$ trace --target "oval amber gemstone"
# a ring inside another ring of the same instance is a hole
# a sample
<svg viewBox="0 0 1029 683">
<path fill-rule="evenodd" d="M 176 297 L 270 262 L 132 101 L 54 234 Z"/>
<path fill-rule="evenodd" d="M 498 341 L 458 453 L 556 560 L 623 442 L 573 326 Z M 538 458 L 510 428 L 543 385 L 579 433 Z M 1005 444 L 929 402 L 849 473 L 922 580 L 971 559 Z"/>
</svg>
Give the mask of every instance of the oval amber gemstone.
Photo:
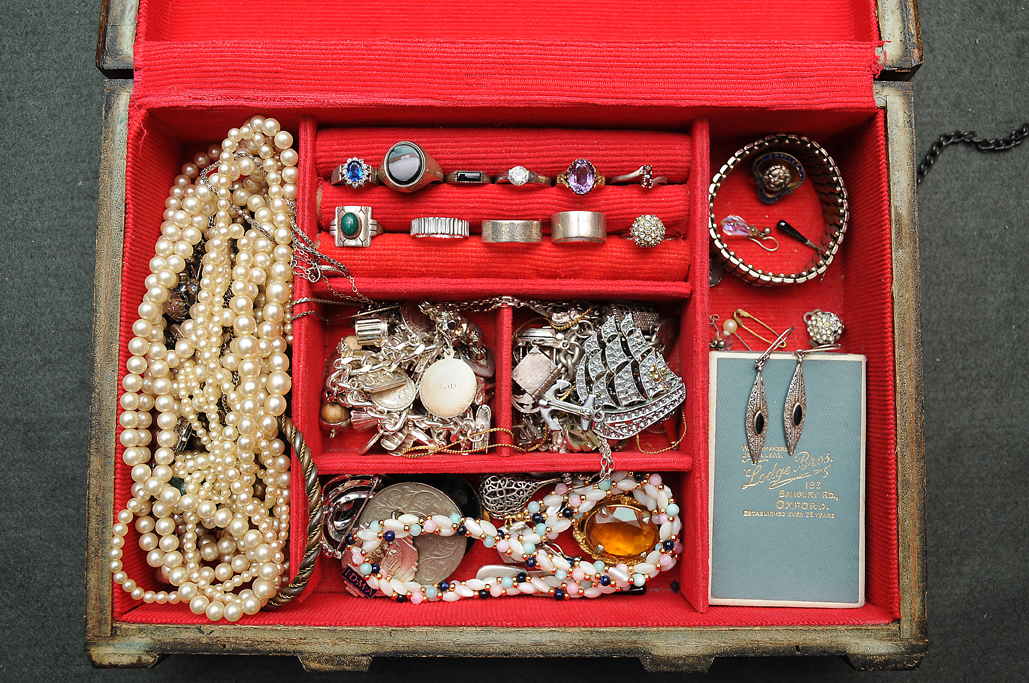
<svg viewBox="0 0 1029 683">
<path fill-rule="evenodd" d="M 659 535 L 657 527 L 653 524 L 649 513 L 628 505 L 607 505 L 599 508 L 587 519 L 584 526 L 585 538 L 591 552 L 598 555 L 605 555 L 627 559 L 634 558 L 651 549 L 657 543 Z"/>
</svg>

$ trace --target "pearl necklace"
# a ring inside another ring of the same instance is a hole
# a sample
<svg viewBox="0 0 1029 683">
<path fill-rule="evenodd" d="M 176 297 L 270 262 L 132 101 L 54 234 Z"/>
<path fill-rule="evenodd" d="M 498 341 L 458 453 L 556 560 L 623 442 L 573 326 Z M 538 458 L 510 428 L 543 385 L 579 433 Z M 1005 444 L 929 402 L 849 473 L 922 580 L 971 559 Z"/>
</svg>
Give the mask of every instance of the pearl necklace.
<svg viewBox="0 0 1029 683">
<path fill-rule="evenodd" d="M 618 472 L 593 484 L 580 481 L 572 486 L 561 483 L 540 502 L 532 501 L 527 505 L 525 518 L 537 520 L 534 526 L 523 524 L 496 527 L 490 520 L 458 516 L 402 514 L 395 518 L 373 521 L 348 536 L 345 542 L 352 561 L 370 588 L 398 602 L 453 602 L 466 598 L 483 598 L 527 594 L 559 599 L 590 598 L 643 586 L 651 579 L 674 566 L 682 548 L 678 538 L 681 527 L 679 508 L 658 474 L 647 475 Z M 381 554 L 380 546 L 424 534 L 468 536 L 524 565 L 526 570 L 513 570 L 510 574 L 428 584 L 395 579 L 367 557 L 372 553 Z M 577 519 L 610 497 L 629 493 L 656 517 L 658 524 L 658 543 L 640 560 L 630 565 L 624 562 L 616 564 L 570 557 L 551 543 Z"/>
<path fill-rule="evenodd" d="M 224 142 L 186 164 L 169 193 L 145 295 L 132 328 L 119 420 L 124 463 L 131 468 L 131 499 L 117 515 L 111 540 L 110 567 L 114 579 L 133 599 L 156 604 L 187 602 L 191 610 L 214 621 L 235 621 L 258 612 L 289 579 L 285 555 L 290 519 L 290 458 L 278 436 L 278 419 L 286 410 L 291 383 L 287 350 L 291 340 L 292 259 L 298 172 L 292 137 L 275 119 L 256 116 L 229 132 Z M 158 581 L 175 587 L 170 590 L 148 590 L 127 576 L 121 556 L 130 524 L 140 533 L 139 544 Z M 200 258 L 199 287 L 194 304 L 184 303 L 182 285 L 188 285 L 190 261 Z M 164 314 L 189 305 L 188 316 L 175 331 Z M 190 431 L 204 445 L 201 451 L 182 451 Z M 156 437 L 149 431 L 156 411 Z M 178 338 L 166 343 L 169 332 Z"/>
</svg>

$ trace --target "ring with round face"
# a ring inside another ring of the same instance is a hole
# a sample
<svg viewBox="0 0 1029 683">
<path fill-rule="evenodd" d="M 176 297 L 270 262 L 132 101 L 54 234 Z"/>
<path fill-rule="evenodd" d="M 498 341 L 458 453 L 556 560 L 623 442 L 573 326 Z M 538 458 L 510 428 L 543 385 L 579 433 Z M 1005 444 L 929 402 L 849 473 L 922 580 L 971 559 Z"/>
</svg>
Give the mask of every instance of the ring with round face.
<svg viewBox="0 0 1029 683">
<path fill-rule="evenodd" d="M 336 207 L 335 218 L 329 223 L 329 233 L 334 236 L 335 245 L 339 247 L 369 247 L 372 238 L 383 232 L 380 224 L 371 216 L 372 208 L 367 206 L 342 206 Z"/>
<path fill-rule="evenodd" d="M 788 195 L 801 186 L 805 179 L 805 171 L 800 161 L 792 155 L 782 151 L 772 151 L 761 155 L 754 162 L 752 168 L 754 179 L 761 201 L 767 204 L 771 204 Z"/>
<path fill-rule="evenodd" d="M 444 175 L 438 163 L 415 143 L 408 141 L 402 141 L 393 145 L 387 152 L 378 171 L 378 178 L 386 186 L 401 192 L 413 192 L 431 183 L 443 181 Z"/>
<path fill-rule="evenodd" d="M 551 219 L 551 235 L 554 243 L 585 242 L 600 243 L 606 241 L 606 217 L 603 213 L 588 211 L 567 211 L 554 214 Z"/>
<path fill-rule="evenodd" d="M 585 195 L 589 193 L 595 188 L 607 184 L 604 176 L 598 173 L 593 164 L 585 158 L 579 158 L 572 162 L 566 170 L 558 175 L 556 184 L 566 186 L 578 195 Z"/>
<path fill-rule="evenodd" d="M 635 219 L 630 229 L 629 238 L 633 241 L 641 248 L 650 248 L 658 246 L 664 240 L 666 229 L 663 223 L 658 216 L 650 214 L 644 214 Z"/>
<path fill-rule="evenodd" d="M 550 187 L 553 183 L 553 179 L 548 176 L 544 176 L 531 171 L 522 166 L 516 166 L 496 177 L 496 184 L 509 184 L 517 186 L 522 186 L 528 184 L 538 184 Z"/>
<path fill-rule="evenodd" d="M 464 185 L 492 184 L 495 180 L 486 173 L 479 171 L 474 171 L 460 170 L 447 173 L 444 178 L 444 182 L 448 183 Z"/>
<path fill-rule="evenodd" d="M 415 237 L 420 238 L 428 237 L 460 239 L 469 237 L 469 224 L 467 220 L 445 217 L 420 217 L 412 220 L 410 234 Z"/>
<path fill-rule="evenodd" d="M 356 189 L 368 184 L 379 184 L 376 168 L 366 163 L 363 158 L 352 157 L 332 171 L 329 182 L 333 185 L 345 184 Z"/>
<path fill-rule="evenodd" d="M 620 184 L 629 184 L 638 181 L 643 188 L 650 189 L 657 185 L 667 184 L 668 178 L 664 176 L 654 177 L 652 173 L 652 165 L 645 164 L 635 171 L 631 173 L 617 176 L 607 180 L 607 185 Z"/>
<path fill-rule="evenodd" d="M 484 220 L 481 227 L 481 238 L 483 243 L 540 243 L 542 239 L 541 222 L 532 220 Z"/>
</svg>

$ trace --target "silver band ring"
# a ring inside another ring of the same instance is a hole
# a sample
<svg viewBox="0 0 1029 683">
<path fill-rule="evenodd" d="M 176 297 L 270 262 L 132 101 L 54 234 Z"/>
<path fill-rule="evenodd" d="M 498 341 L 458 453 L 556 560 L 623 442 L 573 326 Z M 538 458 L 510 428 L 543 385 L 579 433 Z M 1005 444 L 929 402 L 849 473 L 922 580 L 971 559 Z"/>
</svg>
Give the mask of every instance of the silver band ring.
<svg viewBox="0 0 1029 683">
<path fill-rule="evenodd" d="M 330 176 L 330 184 L 335 185 L 345 184 L 356 189 L 368 184 L 378 184 L 379 180 L 375 167 L 365 163 L 364 159 L 352 157 L 333 170 Z"/>
<path fill-rule="evenodd" d="M 445 217 L 424 217 L 413 219 L 411 223 L 411 235 L 418 238 L 428 237 L 460 239 L 469 237 L 469 224 L 467 220 Z"/>
<path fill-rule="evenodd" d="M 638 181 L 643 188 L 649 189 L 657 185 L 667 184 L 668 178 L 664 176 L 654 177 L 652 174 L 652 165 L 646 164 L 635 171 L 631 173 L 617 176 L 607 180 L 607 184 L 629 184 Z"/>
<path fill-rule="evenodd" d="M 393 145 L 387 152 L 378 171 L 378 179 L 386 186 L 400 192 L 413 192 L 431 183 L 443 181 L 444 175 L 438 163 L 415 143 L 408 141 L 402 141 Z"/>
<path fill-rule="evenodd" d="M 553 179 L 548 176 L 544 176 L 531 171 L 522 166 L 516 166 L 497 176 L 495 182 L 498 184 L 511 184 L 517 186 L 521 186 L 529 183 L 550 186 L 553 184 Z"/>
<path fill-rule="evenodd" d="M 481 235 L 483 243 L 540 243 L 542 239 L 542 229 L 540 221 L 528 220 L 486 220 L 482 222 Z"/>
<path fill-rule="evenodd" d="M 554 214 L 551 219 L 551 235 L 554 243 L 579 242 L 587 242 L 600 243 L 606 241 L 606 217 L 603 213 L 588 211 L 566 211 Z"/>
<path fill-rule="evenodd" d="M 369 247 L 372 238 L 383 232 L 380 223 L 372 217 L 372 208 L 367 206 L 336 206 L 335 216 L 329 224 L 329 232 L 334 238 L 334 242 L 337 247 Z"/>
<path fill-rule="evenodd" d="M 447 173 L 444 177 L 444 182 L 448 183 L 473 185 L 482 184 L 492 184 L 495 180 L 486 173 L 479 171 L 472 171 L 460 170 Z"/>
</svg>

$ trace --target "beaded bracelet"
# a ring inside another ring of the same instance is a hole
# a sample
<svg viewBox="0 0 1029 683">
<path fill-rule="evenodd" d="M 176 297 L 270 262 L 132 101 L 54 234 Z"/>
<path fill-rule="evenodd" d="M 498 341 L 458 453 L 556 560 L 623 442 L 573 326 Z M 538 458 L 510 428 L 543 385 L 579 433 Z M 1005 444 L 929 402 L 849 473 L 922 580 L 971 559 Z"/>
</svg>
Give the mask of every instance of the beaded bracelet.
<svg viewBox="0 0 1029 683">
<path fill-rule="evenodd" d="M 849 220 L 847 195 L 839 171 L 832 157 L 817 143 L 803 136 L 792 134 L 777 134 L 749 144 L 734 153 L 715 175 L 709 189 L 709 229 L 714 257 L 730 272 L 750 284 L 761 286 L 772 286 L 801 283 L 822 276 L 840 248 Z M 802 272 L 789 274 L 768 272 L 745 262 L 739 255 L 732 251 L 719 233 L 714 207 L 717 192 L 727 176 L 745 160 L 770 150 L 784 151 L 797 157 L 804 165 L 807 175 L 815 186 L 821 201 L 826 224 L 826 231 L 811 265 Z"/>
<path fill-rule="evenodd" d="M 347 535 L 343 556 L 347 553 L 369 587 L 398 602 L 453 602 L 466 598 L 482 598 L 524 594 L 551 597 L 559 600 L 583 597 L 590 598 L 643 586 L 651 579 L 674 566 L 682 549 L 678 535 L 682 528 L 678 505 L 658 474 L 631 473 L 623 471 L 594 483 L 580 482 L 572 487 L 560 482 L 542 501 L 530 501 L 522 516 L 534 525 L 513 519 L 499 529 L 490 520 L 459 516 L 401 514 L 394 518 L 374 521 Z M 384 545 L 425 534 L 436 534 L 442 536 L 464 535 L 477 540 L 520 563 L 533 572 L 518 570 L 514 576 L 492 576 L 427 584 L 396 579 L 367 557 Z M 649 511 L 657 523 L 658 542 L 631 566 L 625 562 L 590 561 L 567 555 L 552 543 L 563 532 L 568 530 L 590 510 L 612 497 L 629 494 Z"/>
</svg>

